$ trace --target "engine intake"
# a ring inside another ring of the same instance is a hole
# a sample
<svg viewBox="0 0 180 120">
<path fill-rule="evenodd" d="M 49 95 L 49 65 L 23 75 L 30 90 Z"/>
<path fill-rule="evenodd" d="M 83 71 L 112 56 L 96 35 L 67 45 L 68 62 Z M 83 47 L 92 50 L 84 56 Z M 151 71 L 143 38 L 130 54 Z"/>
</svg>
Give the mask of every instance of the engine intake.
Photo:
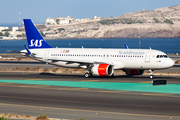
<svg viewBox="0 0 180 120">
<path fill-rule="evenodd" d="M 106 64 L 96 64 L 92 67 L 91 71 L 96 75 L 101 76 L 112 76 L 114 71 L 113 66 L 114 65 Z"/>
</svg>

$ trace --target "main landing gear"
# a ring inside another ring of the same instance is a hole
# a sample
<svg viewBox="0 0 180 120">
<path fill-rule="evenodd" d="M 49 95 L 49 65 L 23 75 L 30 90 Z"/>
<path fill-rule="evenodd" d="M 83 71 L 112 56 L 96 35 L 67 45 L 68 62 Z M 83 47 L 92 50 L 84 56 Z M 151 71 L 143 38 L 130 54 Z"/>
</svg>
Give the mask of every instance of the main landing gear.
<svg viewBox="0 0 180 120">
<path fill-rule="evenodd" d="M 149 71 L 151 72 L 150 75 L 150 79 L 154 79 L 155 77 L 153 74 L 153 70 L 150 69 Z"/>
<path fill-rule="evenodd" d="M 84 76 L 86 78 L 91 78 L 93 75 L 91 70 L 93 66 L 91 65 L 87 65 L 86 71 L 87 70 L 89 71 L 85 73 Z"/>
<path fill-rule="evenodd" d="M 91 78 L 93 76 L 92 73 L 85 73 L 84 76 L 86 78 Z"/>
</svg>

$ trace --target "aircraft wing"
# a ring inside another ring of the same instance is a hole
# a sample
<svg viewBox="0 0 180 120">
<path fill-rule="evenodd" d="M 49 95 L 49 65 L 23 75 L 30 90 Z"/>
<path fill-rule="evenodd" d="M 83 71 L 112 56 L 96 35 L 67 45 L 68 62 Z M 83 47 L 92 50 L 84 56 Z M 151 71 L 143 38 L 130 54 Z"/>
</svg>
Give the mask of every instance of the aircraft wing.
<svg viewBox="0 0 180 120">
<path fill-rule="evenodd" d="M 97 63 L 95 61 L 81 60 L 65 59 L 59 59 L 47 58 L 47 61 L 48 60 L 52 60 L 53 62 L 58 61 L 66 62 L 70 64 L 73 63 L 86 64 L 92 64 Z M 45 59 L 46 59 L 46 58 L 42 58 Z"/>
</svg>

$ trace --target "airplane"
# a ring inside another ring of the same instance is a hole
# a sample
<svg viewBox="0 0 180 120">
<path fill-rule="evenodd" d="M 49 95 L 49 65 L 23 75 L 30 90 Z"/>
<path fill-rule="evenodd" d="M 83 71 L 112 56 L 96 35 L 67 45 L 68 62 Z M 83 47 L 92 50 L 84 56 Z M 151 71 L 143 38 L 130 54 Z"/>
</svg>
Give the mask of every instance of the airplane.
<svg viewBox="0 0 180 120">
<path fill-rule="evenodd" d="M 125 49 L 106 49 L 96 48 L 98 49 L 90 48 L 53 48 L 46 42 L 37 29 L 31 20 L 32 19 L 24 19 L 24 23 L 26 34 L 28 45 L 28 47 L 24 45 L 25 49 L 20 51 L 21 55 L 26 55 L 31 58 L 43 62 L 61 67 L 72 68 L 82 68 L 88 71 L 84 74 L 84 78 L 89 78 L 93 76 L 93 75 L 102 76 L 113 77 L 114 75 L 114 70 L 122 70 L 128 75 L 141 75 L 143 74 L 145 70 L 149 70 L 151 72 L 150 75 L 150 79 L 154 79 L 153 71 L 156 70 L 166 69 L 171 67 L 174 65 L 174 61 L 165 54 L 164 52 L 156 50 L 151 49 L 128 49 L 127 45 Z"/>
</svg>

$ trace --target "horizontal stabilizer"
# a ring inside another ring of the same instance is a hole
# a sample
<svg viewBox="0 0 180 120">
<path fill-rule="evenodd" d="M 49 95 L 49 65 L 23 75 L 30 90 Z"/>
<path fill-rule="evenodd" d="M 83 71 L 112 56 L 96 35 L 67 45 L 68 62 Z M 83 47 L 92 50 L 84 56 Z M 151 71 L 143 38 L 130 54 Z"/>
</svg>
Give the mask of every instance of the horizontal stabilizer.
<svg viewBox="0 0 180 120">
<path fill-rule="evenodd" d="M 28 49 L 26 45 L 24 45 L 25 48 L 30 58 L 31 57 L 33 56 L 29 49 Z"/>
</svg>

